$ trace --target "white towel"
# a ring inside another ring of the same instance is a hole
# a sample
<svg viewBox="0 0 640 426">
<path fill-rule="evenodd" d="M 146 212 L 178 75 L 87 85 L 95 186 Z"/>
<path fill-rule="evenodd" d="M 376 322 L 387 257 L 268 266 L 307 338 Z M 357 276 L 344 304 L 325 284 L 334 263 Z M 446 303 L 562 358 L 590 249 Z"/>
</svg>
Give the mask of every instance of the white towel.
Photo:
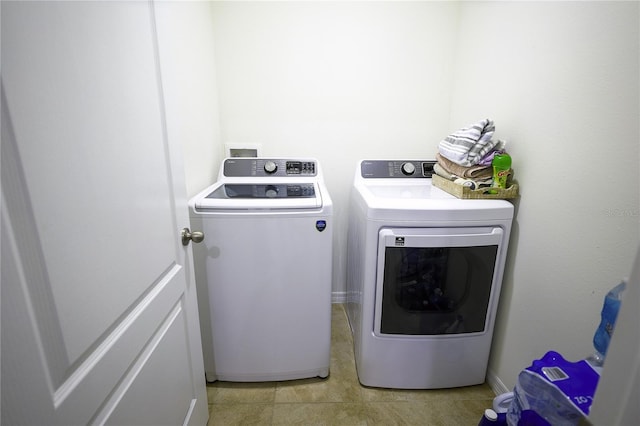
<svg viewBox="0 0 640 426">
<path fill-rule="evenodd" d="M 466 128 L 461 129 L 448 136 L 439 143 L 439 152 L 448 159 L 460 165 L 467 167 L 474 166 L 501 141 L 493 141 L 492 138 L 495 128 L 493 121 L 489 119 L 484 119 Z"/>
</svg>

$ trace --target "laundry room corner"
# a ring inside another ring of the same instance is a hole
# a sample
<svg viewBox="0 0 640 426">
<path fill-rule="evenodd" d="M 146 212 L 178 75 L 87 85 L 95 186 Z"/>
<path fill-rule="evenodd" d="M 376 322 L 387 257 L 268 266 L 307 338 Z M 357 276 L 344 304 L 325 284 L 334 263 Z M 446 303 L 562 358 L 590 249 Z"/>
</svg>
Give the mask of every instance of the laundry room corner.
<svg viewBox="0 0 640 426">
<path fill-rule="evenodd" d="M 1 20 L 2 248 L 0 424 L 179 424 L 205 426 L 259 424 L 496 425 L 524 423 L 568 424 L 635 424 L 640 418 L 640 7 L 640 0 L 567 1 L 429 0 L 254 0 L 36 1 L 0 0 Z"/>
<path fill-rule="evenodd" d="M 520 184 L 521 196 L 515 203 L 516 209 L 488 377 L 498 391 L 511 390 L 520 370 L 552 348 L 572 360 L 582 359 L 590 354 L 604 294 L 629 273 L 639 239 L 640 178 L 638 168 L 640 131 L 639 44 L 639 4 L 635 2 L 551 3 L 487 2 L 464 4 L 461 10 L 460 32 L 453 92 L 451 126 L 455 128 L 487 113 L 496 121 L 496 137 L 507 140 L 507 149 L 513 158 L 515 177 Z"/>
<path fill-rule="evenodd" d="M 226 143 L 261 144 L 263 156 L 297 156 L 317 158 L 323 166 L 326 184 L 334 202 L 333 302 L 344 303 L 347 297 L 346 266 L 349 202 L 356 163 L 363 158 L 434 158 L 439 141 L 454 130 L 489 116 L 496 122 L 496 137 L 506 140 L 521 195 L 513 202 L 515 210 L 487 379 L 497 392 L 512 389 L 520 369 L 552 347 L 575 359 L 588 356 L 603 296 L 628 271 L 640 234 L 638 151 L 639 129 L 639 17 L 638 2 L 214 2 L 191 6 L 199 24 L 184 30 L 194 39 L 191 61 L 206 76 L 187 88 L 202 107 L 187 106 L 187 93 L 173 93 L 181 118 L 172 131 L 183 132 L 189 196 L 215 181 Z M 189 63 L 173 64 L 176 81 Z M 187 124 L 192 121 L 203 130 L 192 136 Z M 177 59 L 189 54 L 178 48 L 172 53 Z M 547 336 L 538 332 L 545 329 L 557 330 Z M 211 22 L 202 19 L 211 8 Z"/>
</svg>

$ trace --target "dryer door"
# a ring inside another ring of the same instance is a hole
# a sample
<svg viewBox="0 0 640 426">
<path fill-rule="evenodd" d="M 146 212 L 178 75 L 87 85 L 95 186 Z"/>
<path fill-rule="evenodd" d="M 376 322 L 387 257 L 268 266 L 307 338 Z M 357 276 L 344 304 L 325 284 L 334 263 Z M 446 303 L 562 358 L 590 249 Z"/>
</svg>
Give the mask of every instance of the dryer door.
<svg viewBox="0 0 640 426">
<path fill-rule="evenodd" d="M 384 336 L 401 335 L 441 336 L 458 334 L 483 333 L 489 329 L 490 309 L 497 301 L 500 286 L 498 268 L 504 232 L 500 227 L 480 227 L 476 228 L 409 228 L 381 229 L 379 235 L 376 289 L 375 334 Z"/>
</svg>

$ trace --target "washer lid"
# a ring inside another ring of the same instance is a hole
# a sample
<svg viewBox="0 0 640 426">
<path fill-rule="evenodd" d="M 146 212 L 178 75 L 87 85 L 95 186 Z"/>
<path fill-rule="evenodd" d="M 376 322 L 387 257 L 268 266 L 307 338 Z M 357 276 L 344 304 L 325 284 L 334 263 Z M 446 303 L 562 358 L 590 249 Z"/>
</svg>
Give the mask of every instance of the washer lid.
<svg viewBox="0 0 640 426">
<path fill-rule="evenodd" d="M 197 209 L 214 210 L 236 210 L 259 209 L 264 210 L 287 209 L 316 209 L 322 207 L 322 201 L 319 189 L 316 183 L 311 182 L 299 183 L 234 183 L 218 183 L 194 202 Z"/>
</svg>

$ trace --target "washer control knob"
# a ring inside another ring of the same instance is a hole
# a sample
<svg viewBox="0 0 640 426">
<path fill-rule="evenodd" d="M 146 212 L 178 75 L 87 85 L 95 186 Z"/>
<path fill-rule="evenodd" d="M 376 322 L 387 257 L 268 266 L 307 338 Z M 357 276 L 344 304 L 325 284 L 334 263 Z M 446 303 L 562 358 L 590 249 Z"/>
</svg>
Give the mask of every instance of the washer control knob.
<svg viewBox="0 0 640 426">
<path fill-rule="evenodd" d="M 413 163 L 409 163 L 407 162 L 408 163 L 403 163 L 401 167 L 402 173 L 406 175 L 412 175 L 415 171 L 415 167 Z"/>
<path fill-rule="evenodd" d="M 277 171 L 277 164 L 273 161 L 267 161 L 264 166 L 264 171 L 269 174 L 271 174 Z"/>
</svg>

